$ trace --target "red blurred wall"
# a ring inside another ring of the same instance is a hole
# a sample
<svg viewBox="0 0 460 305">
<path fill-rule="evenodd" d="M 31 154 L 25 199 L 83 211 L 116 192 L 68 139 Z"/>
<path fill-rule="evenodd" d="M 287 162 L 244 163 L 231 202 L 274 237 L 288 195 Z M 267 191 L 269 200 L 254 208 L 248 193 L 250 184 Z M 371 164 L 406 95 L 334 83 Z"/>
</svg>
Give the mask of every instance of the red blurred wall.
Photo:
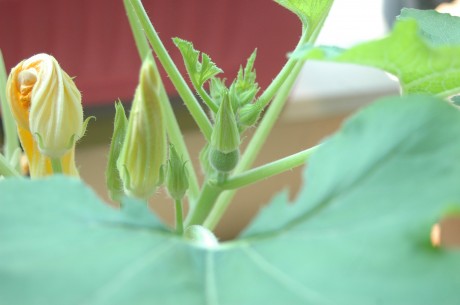
<svg viewBox="0 0 460 305">
<path fill-rule="evenodd" d="M 140 63 L 123 7 L 123 0 L 0 0 L 0 47 L 4 56 L 8 70 L 21 60 L 34 54 L 44 52 L 55 56 L 69 75 L 74 76 L 78 87 L 82 92 L 84 105 L 111 103 L 118 98 L 128 99 L 132 97 L 137 80 Z M 235 77 L 239 65 L 243 64 L 254 48 L 258 48 L 256 68 L 260 85 L 264 88 L 280 69 L 285 61 L 286 53 L 293 49 L 300 35 L 300 23 L 294 15 L 270 0 L 143 0 L 144 6 L 174 60 L 184 72 L 182 60 L 178 51 L 172 43 L 170 38 L 175 36 L 192 41 L 197 49 L 209 54 L 215 63 L 225 71 L 224 77 L 230 80 Z M 169 94 L 174 95 L 174 89 L 169 82 L 165 81 Z"/>
</svg>

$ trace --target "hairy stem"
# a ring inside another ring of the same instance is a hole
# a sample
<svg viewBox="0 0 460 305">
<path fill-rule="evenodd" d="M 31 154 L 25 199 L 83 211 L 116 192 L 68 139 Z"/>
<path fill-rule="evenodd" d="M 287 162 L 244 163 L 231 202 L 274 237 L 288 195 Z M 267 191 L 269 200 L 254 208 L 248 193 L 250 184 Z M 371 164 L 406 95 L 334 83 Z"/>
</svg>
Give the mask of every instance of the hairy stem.
<svg viewBox="0 0 460 305">
<path fill-rule="evenodd" d="M 63 172 L 61 160 L 60 158 L 51 158 L 51 163 L 52 169 L 54 174 L 62 174 Z"/>
<path fill-rule="evenodd" d="M 289 76 L 297 64 L 299 60 L 292 57 L 290 57 L 282 69 L 275 78 L 261 95 L 256 103 L 259 105 L 260 109 L 265 108 L 272 99 Z M 296 45 L 296 49 L 302 46 L 304 43 L 305 38 L 308 32 L 304 30 L 297 46 Z"/>
<path fill-rule="evenodd" d="M 182 235 L 184 230 L 183 221 L 183 216 L 182 201 L 180 200 L 175 200 L 175 212 L 176 228 L 176 232 L 181 235 Z"/>
<path fill-rule="evenodd" d="M 197 87 L 196 89 L 198 94 L 209 108 L 214 112 L 212 113 L 217 113 L 218 109 L 218 107 L 211 98 L 205 90 L 201 87 Z"/>
<path fill-rule="evenodd" d="M 208 118 L 180 73 L 171 58 L 150 21 L 140 0 L 131 0 L 130 2 L 138 18 L 140 23 L 144 29 L 146 36 L 161 63 L 182 99 L 188 108 L 191 114 L 205 138 L 209 141 L 212 133 L 212 126 Z"/>
<path fill-rule="evenodd" d="M 319 146 L 315 146 L 287 157 L 272 162 L 231 177 L 221 184 L 218 185 L 225 190 L 241 188 L 252 184 L 260 181 L 302 165 L 308 160 L 311 155 Z"/>
<path fill-rule="evenodd" d="M 193 213 L 189 214 L 188 218 L 186 221 L 187 226 L 194 225 L 201 225 L 205 220 L 208 216 L 210 211 L 212 210 L 217 199 L 223 190 L 219 187 L 218 187 L 214 181 L 210 181 L 208 180 L 205 184 L 199 197 L 196 204 L 196 208 L 193 211 Z"/>
</svg>

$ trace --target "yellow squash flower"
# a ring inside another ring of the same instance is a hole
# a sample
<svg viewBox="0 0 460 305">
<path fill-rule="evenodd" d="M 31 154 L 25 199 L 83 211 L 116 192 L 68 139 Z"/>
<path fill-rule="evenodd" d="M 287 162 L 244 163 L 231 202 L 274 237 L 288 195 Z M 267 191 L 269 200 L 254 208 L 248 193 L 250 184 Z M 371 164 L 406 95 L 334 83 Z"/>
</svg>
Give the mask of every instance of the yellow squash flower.
<svg viewBox="0 0 460 305">
<path fill-rule="evenodd" d="M 83 111 L 81 103 L 81 95 L 71 78 L 63 71 L 54 57 L 46 54 L 38 54 L 21 62 L 11 70 L 7 83 L 7 91 L 10 108 L 17 122 L 19 138 L 28 158 L 31 177 L 38 177 L 52 174 L 50 158 L 61 161 L 63 173 L 70 175 L 78 175 L 74 159 L 75 142 L 80 138 L 83 132 Z"/>
</svg>

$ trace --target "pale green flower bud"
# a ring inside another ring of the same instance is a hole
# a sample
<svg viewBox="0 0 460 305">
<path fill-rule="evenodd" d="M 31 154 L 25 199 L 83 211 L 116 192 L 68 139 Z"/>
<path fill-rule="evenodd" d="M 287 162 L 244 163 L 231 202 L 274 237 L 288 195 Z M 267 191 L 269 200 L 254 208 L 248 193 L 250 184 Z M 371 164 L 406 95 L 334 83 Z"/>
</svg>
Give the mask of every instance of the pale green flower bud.
<svg viewBox="0 0 460 305">
<path fill-rule="evenodd" d="M 19 128 L 29 131 L 37 143 L 39 149 L 42 154 L 51 158 L 60 158 L 73 147 L 76 141 L 83 135 L 83 113 L 80 93 L 69 75 L 63 71 L 54 57 L 46 54 L 38 54 L 22 62 L 12 69 L 8 82 L 8 93 L 11 109 L 16 119 Z"/>
<path fill-rule="evenodd" d="M 228 95 L 225 95 L 219 108 L 219 110 L 216 115 L 216 122 L 211 137 L 209 155 L 209 159 L 210 163 L 214 169 L 220 172 L 230 172 L 237 164 L 239 157 L 240 136 L 237 124 Z"/>
<path fill-rule="evenodd" d="M 228 153 L 224 153 L 212 148 L 209 152 L 209 161 L 213 168 L 219 172 L 222 172 L 227 173 L 233 170 L 236 166 L 239 160 L 239 150 L 235 150 Z"/>
<path fill-rule="evenodd" d="M 169 160 L 167 166 L 166 181 L 166 185 L 169 195 L 175 200 L 182 200 L 189 186 L 188 175 L 186 164 L 179 156 L 176 150 L 172 144 L 170 148 Z"/>
<path fill-rule="evenodd" d="M 125 191 L 128 194 L 139 198 L 146 199 L 150 197 L 155 191 L 160 179 L 160 169 L 166 158 L 166 133 L 162 110 L 160 94 L 160 83 L 158 73 L 150 59 L 146 59 L 142 66 L 140 74 L 140 82 L 136 91 L 129 118 L 127 131 L 119 159 L 117 161 L 117 167 L 120 173 L 120 177 L 123 182 Z"/>
<path fill-rule="evenodd" d="M 216 115 L 215 124 L 211 137 L 211 141 L 210 141 L 212 148 L 213 148 L 223 153 L 228 153 L 238 149 L 240 144 L 240 136 L 237 123 L 235 117 L 232 107 L 231 103 L 229 100 L 228 95 L 225 95 L 220 106 L 218 111 Z"/>
<path fill-rule="evenodd" d="M 120 173 L 117 168 L 117 161 L 120 155 L 123 146 L 124 140 L 127 130 L 128 124 L 128 120 L 126 116 L 125 111 L 121 102 L 117 102 L 115 105 L 116 112 L 114 122 L 114 128 L 109 152 L 107 169 L 106 170 L 106 183 L 110 198 L 115 201 L 119 201 L 124 193 L 123 188 L 123 183 L 120 177 Z"/>
<path fill-rule="evenodd" d="M 246 128 L 252 126 L 256 124 L 260 116 L 262 109 L 260 109 L 259 105 L 255 103 L 251 103 L 245 105 L 240 108 L 238 112 L 239 116 L 239 122 L 242 128 Z"/>
</svg>

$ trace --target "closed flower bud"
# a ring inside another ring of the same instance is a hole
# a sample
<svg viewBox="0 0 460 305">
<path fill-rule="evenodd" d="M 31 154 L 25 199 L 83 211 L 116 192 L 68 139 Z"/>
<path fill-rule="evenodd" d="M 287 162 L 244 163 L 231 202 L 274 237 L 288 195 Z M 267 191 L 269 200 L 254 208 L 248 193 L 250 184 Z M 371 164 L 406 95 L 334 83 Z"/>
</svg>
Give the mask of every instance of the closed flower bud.
<svg viewBox="0 0 460 305">
<path fill-rule="evenodd" d="M 260 116 L 261 110 L 258 104 L 254 103 L 250 103 L 245 105 L 239 109 L 239 122 L 241 126 L 241 127 L 246 128 L 252 126 L 256 124 Z"/>
<path fill-rule="evenodd" d="M 186 164 L 179 156 L 173 145 L 171 145 L 170 148 L 169 160 L 167 166 L 166 181 L 166 185 L 169 195 L 175 200 L 182 200 L 189 186 L 188 177 L 188 173 L 187 169 Z"/>
<path fill-rule="evenodd" d="M 227 153 L 224 153 L 215 149 L 211 148 L 209 152 L 209 161 L 211 165 L 216 171 L 220 172 L 227 173 L 233 170 L 236 166 L 238 162 L 239 158 L 239 151 L 238 149 Z"/>
<path fill-rule="evenodd" d="M 240 144 L 240 136 L 237 124 L 230 100 L 229 101 L 228 95 L 225 95 L 220 106 L 218 111 L 216 115 L 215 124 L 211 137 L 211 141 L 210 141 L 212 148 L 219 151 L 223 153 L 228 153 L 238 149 Z"/>
<path fill-rule="evenodd" d="M 116 110 L 114 122 L 114 128 L 108 158 L 108 162 L 106 170 L 106 185 L 109 193 L 109 197 L 114 201 L 120 201 L 120 200 L 124 193 L 123 187 L 123 183 L 120 178 L 120 174 L 117 168 L 117 161 L 119 157 L 123 144 L 128 124 L 128 120 L 126 116 L 125 111 L 121 102 L 117 102 L 115 105 L 115 110 Z"/>
<path fill-rule="evenodd" d="M 215 125 L 211 137 L 209 155 L 209 161 L 212 167 L 219 172 L 230 172 L 237 164 L 239 157 L 240 136 L 237 123 L 235 117 L 228 95 L 225 95 L 217 113 Z"/>
<path fill-rule="evenodd" d="M 7 94 L 10 107 L 18 127 L 18 135 L 29 162 L 31 177 L 38 177 L 52 174 L 50 158 L 60 161 L 62 168 L 62 173 L 70 175 L 79 176 L 75 165 L 74 156 L 75 143 L 83 134 L 87 122 L 83 122 L 83 112 L 81 102 L 81 96 L 72 79 L 63 71 L 54 57 L 46 54 L 38 54 L 20 63 L 12 69 L 7 82 Z"/>
<path fill-rule="evenodd" d="M 83 113 L 80 93 L 69 75 L 63 71 L 54 57 L 46 54 L 38 54 L 20 63 L 12 69 L 8 82 L 8 94 L 11 108 L 19 127 L 30 131 L 42 154 L 52 158 L 60 158 L 73 147 L 75 141 L 79 139 L 82 134 L 83 126 Z"/>
<path fill-rule="evenodd" d="M 143 63 L 140 74 L 140 82 L 135 94 L 128 122 L 128 127 L 121 152 L 117 162 L 117 166 L 126 193 L 142 199 L 147 199 L 154 193 L 160 181 L 160 169 L 166 158 L 166 133 L 161 104 L 159 76 L 150 59 L 146 59 Z"/>
</svg>

